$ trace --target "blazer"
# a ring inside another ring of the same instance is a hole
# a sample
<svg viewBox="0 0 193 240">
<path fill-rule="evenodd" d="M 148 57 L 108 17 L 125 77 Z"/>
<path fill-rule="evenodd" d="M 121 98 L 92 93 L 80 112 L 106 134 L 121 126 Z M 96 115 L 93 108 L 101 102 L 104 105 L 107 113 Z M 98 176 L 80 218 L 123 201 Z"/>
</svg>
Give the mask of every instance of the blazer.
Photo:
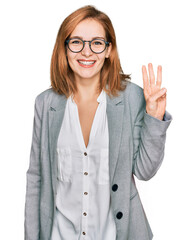
<svg viewBox="0 0 193 240">
<path fill-rule="evenodd" d="M 154 238 L 144 211 L 135 183 L 134 175 L 141 180 L 148 180 L 153 177 L 159 168 L 163 160 L 167 129 L 171 122 L 172 118 L 170 114 L 166 111 L 164 116 L 165 122 L 153 117 L 146 113 L 146 104 L 142 88 L 133 83 L 128 81 L 126 89 L 119 92 L 119 97 L 109 97 L 107 94 L 107 114 L 109 133 L 109 161 L 110 187 L 111 201 L 117 234 L 116 240 L 149 240 Z M 25 210 L 25 240 L 49 240 L 51 235 L 55 207 L 57 170 L 57 153 L 56 149 L 59 133 L 63 119 L 66 103 L 66 99 L 65 95 L 59 95 L 51 88 L 46 90 L 37 96 L 35 102 L 33 132 L 29 168 L 26 174 L 27 180 Z"/>
</svg>

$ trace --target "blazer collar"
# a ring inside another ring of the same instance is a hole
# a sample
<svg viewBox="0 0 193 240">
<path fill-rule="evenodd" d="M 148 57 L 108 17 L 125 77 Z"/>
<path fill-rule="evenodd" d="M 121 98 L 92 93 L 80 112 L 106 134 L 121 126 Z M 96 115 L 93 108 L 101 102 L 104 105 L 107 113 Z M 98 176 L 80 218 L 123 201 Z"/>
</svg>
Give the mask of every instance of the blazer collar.
<svg viewBox="0 0 193 240">
<path fill-rule="evenodd" d="M 55 111 L 57 112 L 63 110 L 64 112 L 65 108 L 67 99 L 65 95 L 57 95 L 57 98 L 53 100 L 53 103 L 52 101 L 50 109 L 51 111 Z M 113 105 L 117 105 L 117 104 L 122 102 L 123 100 L 123 92 L 119 92 L 119 96 L 116 97 L 112 96 L 114 97 L 110 97 L 107 95 L 106 94 L 107 98 L 107 104 Z"/>
</svg>

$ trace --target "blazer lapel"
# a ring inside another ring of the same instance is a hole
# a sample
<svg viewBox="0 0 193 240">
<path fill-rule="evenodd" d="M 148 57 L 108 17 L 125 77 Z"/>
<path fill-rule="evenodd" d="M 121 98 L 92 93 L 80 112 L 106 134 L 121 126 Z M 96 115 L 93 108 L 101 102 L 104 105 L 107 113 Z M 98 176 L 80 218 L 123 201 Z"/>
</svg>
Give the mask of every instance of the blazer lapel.
<svg viewBox="0 0 193 240">
<path fill-rule="evenodd" d="M 123 114 L 124 110 L 123 99 L 123 94 L 121 91 L 119 96 L 112 99 L 107 95 L 107 117 L 108 121 L 109 137 L 109 165 L 110 183 L 114 182 L 113 181 L 114 175 L 117 163 L 119 150 L 120 148 L 121 137 L 123 121 Z"/>
<path fill-rule="evenodd" d="M 63 119 L 67 100 L 65 96 L 64 95 L 60 95 L 55 102 L 52 103 L 52 105 L 49 110 L 49 148 L 51 161 L 52 181 L 52 185 L 54 193 L 55 193 L 56 189 L 57 169 L 57 142 Z"/>
</svg>

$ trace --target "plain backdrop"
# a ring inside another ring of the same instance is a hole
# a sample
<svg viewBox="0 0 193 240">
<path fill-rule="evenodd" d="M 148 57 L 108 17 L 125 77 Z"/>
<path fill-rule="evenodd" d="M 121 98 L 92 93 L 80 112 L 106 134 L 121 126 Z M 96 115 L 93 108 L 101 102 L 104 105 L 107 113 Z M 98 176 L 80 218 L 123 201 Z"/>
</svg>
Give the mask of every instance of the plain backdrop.
<svg viewBox="0 0 193 240">
<path fill-rule="evenodd" d="M 172 114 L 173 120 L 167 132 L 167 136 L 164 161 L 158 172 L 151 180 L 145 182 L 135 179 L 145 211 L 153 232 L 155 240 L 176 240 L 193 239 L 192 225 L 193 209 L 193 196 L 192 192 L 193 186 L 193 140 L 193 102 L 192 98 L 193 92 L 193 78 L 192 74 L 193 58 L 193 41 L 192 28 L 193 18 L 191 1 L 165 0 L 130 0 L 116 1 L 108 0 L 86 1 L 74 0 L 66 1 L 62 0 L 46 1 L 13 0 L 0 2 L 0 76 L 1 82 L 0 101 L 1 105 L 0 130 L 1 143 L 0 148 L 0 188 L 1 192 L 0 203 L 1 239 L 20 240 L 24 239 L 24 210 L 26 186 L 26 172 L 29 166 L 29 158 L 31 143 L 35 96 L 50 87 L 50 61 L 58 30 L 63 20 L 73 11 L 80 7 L 90 4 L 95 6 L 106 13 L 111 19 L 116 32 L 119 54 L 124 72 L 131 74 L 132 81 L 143 87 L 141 67 L 152 61 L 156 73 L 158 64 L 163 66 L 163 82 L 162 86 L 167 88 L 167 111 Z"/>
</svg>

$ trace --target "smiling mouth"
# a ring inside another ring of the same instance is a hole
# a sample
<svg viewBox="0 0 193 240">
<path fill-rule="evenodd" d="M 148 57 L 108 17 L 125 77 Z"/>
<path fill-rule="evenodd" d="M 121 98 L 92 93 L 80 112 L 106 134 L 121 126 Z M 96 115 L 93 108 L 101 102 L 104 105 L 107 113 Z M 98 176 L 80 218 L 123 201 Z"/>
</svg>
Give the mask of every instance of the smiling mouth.
<svg viewBox="0 0 193 240">
<path fill-rule="evenodd" d="M 95 63 L 96 61 L 95 60 L 91 61 L 92 60 L 87 61 L 83 60 L 77 60 L 80 66 L 85 67 L 92 67 Z"/>
</svg>

